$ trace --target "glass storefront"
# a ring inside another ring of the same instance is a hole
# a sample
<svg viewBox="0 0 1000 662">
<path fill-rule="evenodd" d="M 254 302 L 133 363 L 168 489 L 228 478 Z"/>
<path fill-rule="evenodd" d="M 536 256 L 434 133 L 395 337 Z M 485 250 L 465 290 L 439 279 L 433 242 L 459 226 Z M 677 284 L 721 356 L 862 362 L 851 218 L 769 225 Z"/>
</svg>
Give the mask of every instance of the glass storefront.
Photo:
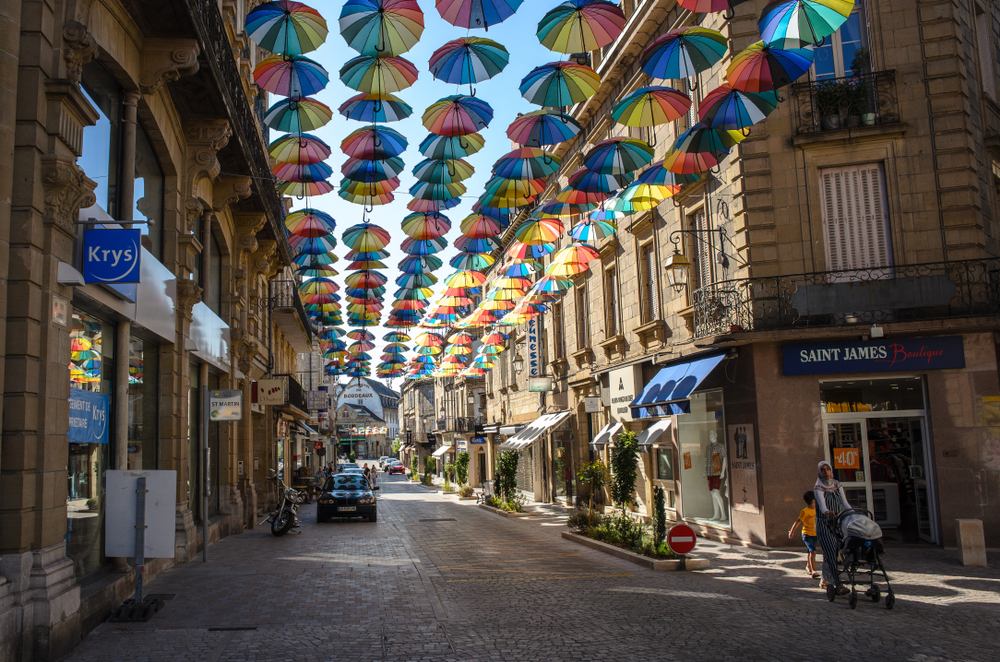
<svg viewBox="0 0 1000 662">
<path fill-rule="evenodd" d="M 553 433 L 551 458 L 552 494 L 553 498 L 565 499 L 572 503 L 575 496 L 574 482 L 575 478 L 575 468 L 572 448 L 573 438 L 571 432 L 567 430 Z"/>
<path fill-rule="evenodd" d="M 676 481 L 677 477 L 676 464 L 676 452 L 672 445 L 668 446 L 654 446 L 654 473 L 656 481 L 661 481 L 661 485 L 665 492 L 665 507 L 671 509 L 676 509 L 675 497 Z"/>
<path fill-rule="evenodd" d="M 534 457 L 533 446 L 519 451 L 519 457 L 516 480 L 517 488 L 521 491 L 534 494 Z"/>
<path fill-rule="evenodd" d="M 67 555 L 73 562 L 76 576 L 90 575 L 103 564 L 104 472 L 109 466 L 112 455 L 112 398 L 114 391 L 114 326 L 82 312 L 73 312 L 70 334 L 69 446 L 66 539 Z"/>
<path fill-rule="evenodd" d="M 681 505 L 683 517 L 708 525 L 728 527 L 730 522 L 729 503 L 728 459 L 726 455 L 723 393 L 720 389 L 693 393 L 690 397 L 690 413 L 677 416 L 679 452 L 679 461 L 676 469 L 679 474 L 681 486 Z"/>
<path fill-rule="evenodd" d="M 158 435 L 158 377 L 159 358 L 157 344 L 140 338 L 132 337 L 129 344 L 128 427 L 128 470 L 157 469 L 159 460 Z"/>
<path fill-rule="evenodd" d="M 148 224 L 142 224 L 138 226 L 147 237 L 142 245 L 155 256 L 161 259 L 162 253 L 164 193 L 164 176 L 163 171 L 148 134 L 141 125 L 137 127 L 136 139 L 134 196 L 131 220 L 147 220 Z"/>
</svg>

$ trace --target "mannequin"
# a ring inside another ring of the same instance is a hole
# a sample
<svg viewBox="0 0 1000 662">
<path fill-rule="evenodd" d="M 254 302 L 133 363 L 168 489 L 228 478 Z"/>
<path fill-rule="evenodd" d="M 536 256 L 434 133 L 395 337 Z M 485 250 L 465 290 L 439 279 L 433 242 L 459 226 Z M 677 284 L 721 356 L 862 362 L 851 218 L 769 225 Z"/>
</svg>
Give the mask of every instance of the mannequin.
<svg viewBox="0 0 1000 662">
<path fill-rule="evenodd" d="M 706 453 L 706 476 L 712 501 L 713 511 L 711 520 L 723 522 L 729 520 L 726 512 L 724 498 L 721 491 L 722 485 L 726 478 L 726 455 L 725 446 L 719 442 L 717 432 L 713 430 L 709 432 L 709 443 Z"/>
</svg>

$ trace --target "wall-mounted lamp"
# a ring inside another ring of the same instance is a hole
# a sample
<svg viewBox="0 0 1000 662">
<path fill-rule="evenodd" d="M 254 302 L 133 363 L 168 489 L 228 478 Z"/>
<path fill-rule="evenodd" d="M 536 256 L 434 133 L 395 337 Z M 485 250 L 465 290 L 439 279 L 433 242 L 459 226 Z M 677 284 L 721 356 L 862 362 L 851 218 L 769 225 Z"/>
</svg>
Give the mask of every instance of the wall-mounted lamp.
<svg viewBox="0 0 1000 662">
<path fill-rule="evenodd" d="M 675 244 L 674 253 L 664 262 L 668 284 L 672 287 L 675 292 L 680 293 L 686 288 L 691 267 L 691 260 L 681 252 Z"/>
</svg>

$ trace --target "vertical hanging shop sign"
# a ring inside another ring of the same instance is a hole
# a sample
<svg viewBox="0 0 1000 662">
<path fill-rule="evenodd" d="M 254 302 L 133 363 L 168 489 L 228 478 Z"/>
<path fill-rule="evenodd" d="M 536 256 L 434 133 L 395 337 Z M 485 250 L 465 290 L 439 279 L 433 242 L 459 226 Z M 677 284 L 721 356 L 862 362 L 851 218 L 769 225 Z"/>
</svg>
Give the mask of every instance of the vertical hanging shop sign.
<svg viewBox="0 0 1000 662">
<path fill-rule="evenodd" d="M 527 335 L 529 378 L 539 377 L 541 373 L 539 343 L 538 325 L 536 319 L 530 319 L 527 325 Z"/>
</svg>

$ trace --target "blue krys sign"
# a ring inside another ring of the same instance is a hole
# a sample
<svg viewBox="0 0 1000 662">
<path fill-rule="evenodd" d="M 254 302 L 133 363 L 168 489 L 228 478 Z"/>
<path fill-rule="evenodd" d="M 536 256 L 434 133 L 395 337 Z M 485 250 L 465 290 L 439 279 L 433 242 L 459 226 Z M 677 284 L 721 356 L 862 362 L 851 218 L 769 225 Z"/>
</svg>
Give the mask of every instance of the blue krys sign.
<svg viewBox="0 0 1000 662">
<path fill-rule="evenodd" d="M 792 343 L 782 346 L 784 375 L 799 375 L 917 371 L 965 368 L 965 361 L 963 340 L 961 336 L 923 337 L 801 343 Z"/>
<path fill-rule="evenodd" d="M 70 388 L 69 407 L 69 426 L 67 435 L 70 443 L 108 444 L 109 399 L 108 395 L 83 390 L 75 388 Z"/>
<path fill-rule="evenodd" d="M 83 241 L 83 258 L 82 262 L 84 281 L 88 283 L 120 284 L 127 283 L 136 283 L 140 282 L 141 232 L 137 229 L 116 229 L 96 228 L 85 230 Z"/>
</svg>

